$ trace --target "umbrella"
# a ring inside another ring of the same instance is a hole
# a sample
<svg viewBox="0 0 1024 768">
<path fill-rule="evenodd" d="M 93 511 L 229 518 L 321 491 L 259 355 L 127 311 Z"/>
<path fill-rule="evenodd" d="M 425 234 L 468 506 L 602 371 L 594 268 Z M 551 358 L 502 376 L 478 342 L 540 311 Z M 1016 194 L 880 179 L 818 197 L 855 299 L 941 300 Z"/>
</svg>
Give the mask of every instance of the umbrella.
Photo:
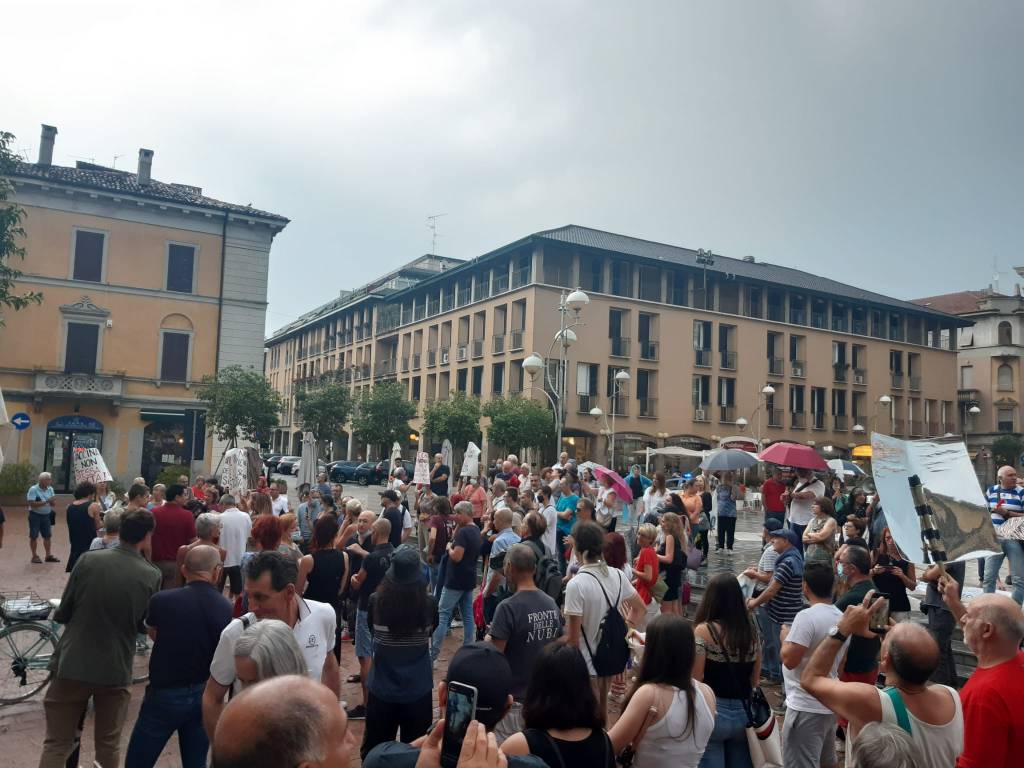
<svg viewBox="0 0 1024 768">
<path fill-rule="evenodd" d="M 312 432 L 307 431 L 303 433 L 299 470 L 297 478 L 298 485 L 307 484 L 312 485 L 316 482 L 317 466 L 317 446 L 314 436 Z"/>
<path fill-rule="evenodd" d="M 835 474 L 843 476 L 867 476 L 862 468 L 856 464 L 850 461 L 842 459 L 831 459 L 826 462 L 828 466 Z"/>
<path fill-rule="evenodd" d="M 453 462 L 453 447 L 449 439 L 445 439 L 442 445 L 441 453 L 442 455 L 442 460 L 445 466 L 449 467 L 449 474 L 447 482 L 450 492 L 453 484 L 453 480 L 450 469 Z"/>
<path fill-rule="evenodd" d="M 734 471 L 746 469 L 755 466 L 758 462 L 757 457 L 745 451 L 738 449 L 720 449 L 709 453 L 701 463 L 699 468 L 710 471 Z"/>
<path fill-rule="evenodd" d="M 607 477 L 612 481 L 612 490 L 614 490 L 620 501 L 628 503 L 633 500 L 633 493 L 629 486 L 617 472 L 598 465 L 593 468 L 594 473 L 599 479 Z"/>
<path fill-rule="evenodd" d="M 828 467 L 823 458 L 811 447 L 793 443 L 781 442 L 771 445 L 760 453 L 759 458 L 763 461 L 779 465 L 788 466 L 796 468 L 823 471 L 827 471 Z"/>
<path fill-rule="evenodd" d="M 594 472 L 599 466 L 603 469 L 602 465 L 597 464 L 596 462 L 590 461 L 586 461 L 577 465 L 577 469 L 581 472 L 585 469 L 589 469 Z"/>
</svg>

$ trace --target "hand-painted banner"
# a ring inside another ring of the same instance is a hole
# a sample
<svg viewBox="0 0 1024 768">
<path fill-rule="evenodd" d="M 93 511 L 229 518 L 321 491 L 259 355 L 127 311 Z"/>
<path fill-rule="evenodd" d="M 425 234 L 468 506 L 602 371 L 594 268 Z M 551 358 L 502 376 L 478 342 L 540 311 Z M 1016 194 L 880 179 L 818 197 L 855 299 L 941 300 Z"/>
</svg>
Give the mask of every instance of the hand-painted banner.
<svg viewBox="0 0 1024 768">
<path fill-rule="evenodd" d="M 418 484 L 429 484 L 430 480 L 429 457 L 428 453 L 424 451 L 419 451 L 416 455 L 413 483 Z"/>
<path fill-rule="evenodd" d="M 98 483 L 113 481 L 112 477 L 99 450 L 95 448 L 77 448 L 74 452 L 74 470 L 76 484 L 84 482 Z"/>
</svg>

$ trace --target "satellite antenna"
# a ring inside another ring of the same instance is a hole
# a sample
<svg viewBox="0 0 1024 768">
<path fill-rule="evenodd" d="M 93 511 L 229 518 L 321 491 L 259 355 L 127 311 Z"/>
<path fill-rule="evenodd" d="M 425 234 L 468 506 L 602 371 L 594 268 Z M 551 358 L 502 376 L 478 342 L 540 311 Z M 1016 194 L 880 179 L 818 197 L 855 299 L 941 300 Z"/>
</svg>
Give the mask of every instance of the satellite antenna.
<svg viewBox="0 0 1024 768">
<path fill-rule="evenodd" d="M 119 158 L 125 155 L 122 154 L 115 154 L 113 157 L 112 169 L 116 169 L 116 165 L 118 158 Z"/>
<path fill-rule="evenodd" d="M 431 254 L 436 256 L 436 241 L 439 236 L 437 232 L 437 219 L 447 215 L 446 213 L 427 215 L 427 228 L 431 230 Z"/>
</svg>

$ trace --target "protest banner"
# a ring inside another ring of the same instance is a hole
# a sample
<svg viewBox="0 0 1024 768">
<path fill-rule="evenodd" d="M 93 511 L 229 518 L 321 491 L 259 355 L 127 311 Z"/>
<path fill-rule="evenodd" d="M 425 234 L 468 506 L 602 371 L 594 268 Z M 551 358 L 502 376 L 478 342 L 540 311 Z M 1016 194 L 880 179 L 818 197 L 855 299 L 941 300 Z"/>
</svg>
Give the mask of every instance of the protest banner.
<svg viewBox="0 0 1024 768">
<path fill-rule="evenodd" d="M 413 482 L 416 484 L 429 484 L 430 480 L 429 459 L 428 453 L 424 451 L 419 451 L 416 455 Z"/>
<path fill-rule="evenodd" d="M 479 447 L 474 442 L 469 442 L 465 452 L 460 474 L 461 477 L 477 478 L 479 472 L 479 460 L 481 452 Z"/>
<path fill-rule="evenodd" d="M 964 443 L 942 443 L 931 441 L 906 441 L 873 432 L 871 439 L 873 475 L 887 524 L 897 545 L 908 558 L 915 562 L 934 562 L 931 555 L 925 555 L 923 532 L 926 527 L 932 540 L 941 541 L 946 561 L 967 560 L 1000 552 L 984 495 L 978 482 Z M 915 502 L 910 480 L 916 476 L 923 492 Z M 922 517 L 917 508 L 927 506 L 927 517 Z"/>
<path fill-rule="evenodd" d="M 254 486 L 248 483 L 248 463 L 245 449 L 239 448 L 232 448 L 225 453 L 220 477 L 221 483 L 233 495 L 239 498 L 244 491 Z"/>
<path fill-rule="evenodd" d="M 95 448 L 75 448 L 74 453 L 74 472 L 76 484 L 87 482 L 95 484 L 101 482 L 109 482 L 113 479 L 99 450 Z"/>
</svg>

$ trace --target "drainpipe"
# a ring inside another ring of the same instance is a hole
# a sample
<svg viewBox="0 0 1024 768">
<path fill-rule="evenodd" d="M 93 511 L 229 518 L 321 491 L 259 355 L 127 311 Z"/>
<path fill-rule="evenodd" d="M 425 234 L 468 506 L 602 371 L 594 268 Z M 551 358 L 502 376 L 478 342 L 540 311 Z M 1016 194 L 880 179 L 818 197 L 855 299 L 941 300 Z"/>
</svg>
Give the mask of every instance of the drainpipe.
<svg viewBox="0 0 1024 768">
<path fill-rule="evenodd" d="M 225 267 L 226 245 L 226 233 L 228 222 L 228 212 L 225 210 L 222 226 L 222 234 L 220 268 L 219 295 L 218 296 L 218 316 L 216 342 L 215 374 L 219 372 L 219 357 L 221 345 L 221 335 L 224 295 L 224 281 Z"/>
</svg>

